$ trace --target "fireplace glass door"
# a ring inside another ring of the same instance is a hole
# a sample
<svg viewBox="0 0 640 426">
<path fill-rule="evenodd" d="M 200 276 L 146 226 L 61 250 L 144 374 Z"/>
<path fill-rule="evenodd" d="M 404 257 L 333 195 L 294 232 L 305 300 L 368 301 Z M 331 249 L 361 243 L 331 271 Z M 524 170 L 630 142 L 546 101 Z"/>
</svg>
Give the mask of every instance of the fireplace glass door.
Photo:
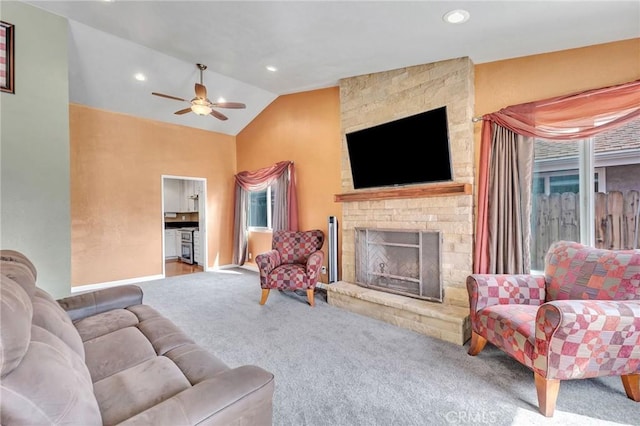
<svg viewBox="0 0 640 426">
<path fill-rule="evenodd" d="M 401 294 L 417 298 L 441 302 L 443 298 L 440 261 L 441 257 L 441 235 L 439 231 L 383 230 L 378 229 L 358 228 L 356 232 L 356 281 L 359 285 L 393 293 Z"/>
</svg>

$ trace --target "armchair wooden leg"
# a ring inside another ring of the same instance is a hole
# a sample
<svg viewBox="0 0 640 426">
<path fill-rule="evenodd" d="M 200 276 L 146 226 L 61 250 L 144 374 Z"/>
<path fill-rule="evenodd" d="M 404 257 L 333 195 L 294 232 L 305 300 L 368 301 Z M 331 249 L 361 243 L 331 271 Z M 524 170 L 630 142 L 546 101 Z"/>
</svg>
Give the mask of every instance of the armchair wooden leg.
<svg viewBox="0 0 640 426">
<path fill-rule="evenodd" d="M 554 412 L 560 384 L 560 379 L 547 379 L 536 373 L 534 373 L 535 384 L 538 398 L 539 410 L 545 417 L 552 417 Z"/>
<path fill-rule="evenodd" d="M 469 349 L 467 354 L 474 356 L 481 352 L 487 343 L 486 339 L 475 332 L 472 331 L 471 341 Z"/>
<path fill-rule="evenodd" d="M 312 308 L 314 305 L 314 289 L 307 289 L 306 293 L 307 293 L 308 302 Z"/>
<path fill-rule="evenodd" d="M 262 294 L 260 302 L 260 305 L 264 305 L 266 302 L 269 295 L 270 289 L 262 289 Z"/>
<path fill-rule="evenodd" d="M 636 402 L 640 402 L 640 374 L 630 374 L 628 375 L 622 375 L 621 377 L 624 388 L 626 393 L 629 398 Z"/>
</svg>

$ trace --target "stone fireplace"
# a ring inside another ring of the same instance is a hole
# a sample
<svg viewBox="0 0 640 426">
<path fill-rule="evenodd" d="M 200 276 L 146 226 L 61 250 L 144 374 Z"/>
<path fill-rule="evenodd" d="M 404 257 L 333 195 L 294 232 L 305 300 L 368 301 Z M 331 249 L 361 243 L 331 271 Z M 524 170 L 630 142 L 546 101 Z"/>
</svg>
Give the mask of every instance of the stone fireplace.
<svg viewBox="0 0 640 426">
<path fill-rule="evenodd" d="M 342 193 L 336 195 L 336 201 L 343 203 L 342 230 L 342 280 L 326 286 L 329 303 L 457 344 L 464 344 L 470 336 L 468 298 L 465 284 L 466 278 L 472 271 L 473 225 L 474 131 L 472 122 L 474 101 L 473 82 L 473 64 L 467 57 L 343 79 L 340 83 L 341 116 L 343 137 L 342 148 Z M 449 134 L 454 182 L 439 184 L 417 185 L 354 191 L 344 134 L 437 108 L 447 106 Z M 441 244 L 439 248 L 440 300 L 423 300 L 396 292 L 380 292 L 369 278 L 365 286 L 357 285 L 363 278 L 356 263 L 356 241 L 360 229 L 377 230 L 390 230 L 439 233 Z"/>
</svg>

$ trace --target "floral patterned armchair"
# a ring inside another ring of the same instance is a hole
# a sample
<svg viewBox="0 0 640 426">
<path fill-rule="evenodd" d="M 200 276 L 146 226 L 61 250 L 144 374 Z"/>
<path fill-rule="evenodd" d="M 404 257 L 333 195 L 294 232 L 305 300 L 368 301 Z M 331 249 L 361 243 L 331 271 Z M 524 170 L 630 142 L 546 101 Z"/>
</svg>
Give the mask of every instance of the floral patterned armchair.
<svg viewBox="0 0 640 426">
<path fill-rule="evenodd" d="M 273 232 L 272 250 L 256 256 L 256 263 L 259 269 L 262 294 L 260 304 L 265 305 L 270 289 L 289 290 L 306 289 L 308 302 L 313 308 L 314 304 L 314 290 L 319 278 L 324 259 L 324 253 L 320 250 L 324 241 L 324 234 L 322 230 L 296 231 L 279 230 Z"/>
<path fill-rule="evenodd" d="M 473 274 L 467 278 L 471 314 L 472 338 L 468 354 L 476 355 L 490 342 L 532 370 L 534 374 L 540 412 L 550 418 L 553 414 L 561 380 L 579 379 L 613 375 L 620 376 L 627 396 L 640 403 L 640 250 L 613 251 L 589 247 L 573 242 L 561 241 L 552 244 L 546 255 L 544 276 Z"/>
</svg>

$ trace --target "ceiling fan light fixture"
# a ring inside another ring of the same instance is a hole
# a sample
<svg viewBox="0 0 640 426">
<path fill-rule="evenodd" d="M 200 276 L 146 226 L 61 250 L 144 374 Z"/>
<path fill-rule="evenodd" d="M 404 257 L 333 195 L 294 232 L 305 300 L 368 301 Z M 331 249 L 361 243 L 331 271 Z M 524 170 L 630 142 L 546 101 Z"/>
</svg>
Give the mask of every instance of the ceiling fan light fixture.
<svg viewBox="0 0 640 426">
<path fill-rule="evenodd" d="M 223 121 L 229 119 L 225 115 L 213 109 L 213 107 L 220 108 L 242 109 L 246 108 L 245 104 L 236 102 L 227 102 L 223 101 L 216 103 L 212 103 L 207 97 L 207 90 L 203 83 L 203 71 L 207 69 L 207 66 L 202 64 L 196 64 L 200 71 L 200 83 L 195 83 L 195 97 L 189 100 L 178 97 L 156 92 L 152 92 L 152 95 L 183 102 L 187 102 L 191 104 L 190 107 L 179 110 L 174 112 L 175 115 L 182 115 L 191 112 L 201 116 L 205 116 L 209 115 Z"/>
<path fill-rule="evenodd" d="M 191 109 L 195 114 L 204 116 L 208 115 L 212 112 L 212 108 L 208 105 L 204 104 L 203 104 L 196 103 L 192 104 Z"/>
</svg>

